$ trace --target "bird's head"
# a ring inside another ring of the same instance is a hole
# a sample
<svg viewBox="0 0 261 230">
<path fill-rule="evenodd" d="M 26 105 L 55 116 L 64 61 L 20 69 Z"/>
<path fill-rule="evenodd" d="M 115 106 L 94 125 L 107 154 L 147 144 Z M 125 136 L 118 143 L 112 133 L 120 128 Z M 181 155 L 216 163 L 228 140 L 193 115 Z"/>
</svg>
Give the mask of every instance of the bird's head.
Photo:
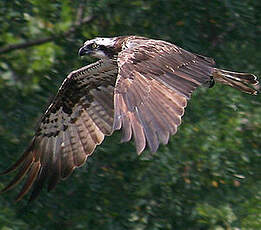
<svg viewBox="0 0 261 230">
<path fill-rule="evenodd" d="M 78 54 L 81 56 L 88 55 L 101 59 L 108 58 L 112 58 L 116 53 L 115 45 L 116 41 L 116 38 L 94 38 L 96 39 L 88 40 L 84 43 L 84 44 L 79 50 Z"/>
</svg>

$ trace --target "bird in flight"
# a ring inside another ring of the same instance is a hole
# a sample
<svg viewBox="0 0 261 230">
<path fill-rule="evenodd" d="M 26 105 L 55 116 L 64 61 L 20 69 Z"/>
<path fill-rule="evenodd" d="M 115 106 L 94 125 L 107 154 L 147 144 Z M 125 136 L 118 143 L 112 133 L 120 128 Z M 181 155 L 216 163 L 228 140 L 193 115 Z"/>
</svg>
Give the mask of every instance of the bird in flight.
<svg viewBox="0 0 261 230">
<path fill-rule="evenodd" d="M 16 200 L 21 200 L 33 186 L 29 201 L 35 199 L 39 194 L 45 182 L 48 184 L 48 191 L 52 190 L 59 180 L 67 178 L 75 168 L 82 166 L 95 149 L 96 146 L 101 144 L 105 136 L 109 136 L 116 130 L 122 130 L 122 142 L 128 142 L 133 137 L 138 155 L 148 146 L 152 152 L 156 152 L 160 143 L 167 144 L 170 136 L 176 133 L 188 101 L 193 91 L 201 85 L 211 87 L 217 82 L 227 85 L 249 94 L 256 95 L 260 85 L 254 74 L 233 72 L 217 68 L 213 59 L 189 52 L 175 45 L 165 41 L 136 36 L 121 36 L 112 38 L 97 38 L 86 41 L 79 51 L 80 56 L 88 55 L 100 59 L 94 63 L 73 71 L 66 77 L 52 102 L 42 117 L 32 141 L 19 160 L 2 174 L 6 174 L 18 169 L 17 174 L 1 192 L 10 190 L 25 178 L 24 184 Z"/>
</svg>

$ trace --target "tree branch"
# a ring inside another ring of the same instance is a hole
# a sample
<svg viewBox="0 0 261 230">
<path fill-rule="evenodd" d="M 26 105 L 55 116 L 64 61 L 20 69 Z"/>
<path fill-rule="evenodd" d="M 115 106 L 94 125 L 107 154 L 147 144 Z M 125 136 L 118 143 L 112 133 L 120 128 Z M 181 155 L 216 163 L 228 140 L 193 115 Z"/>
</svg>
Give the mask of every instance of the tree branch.
<svg viewBox="0 0 261 230">
<path fill-rule="evenodd" d="M 80 17 L 82 16 L 80 16 L 74 25 L 72 25 L 70 29 L 62 33 L 48 37 L 42 38 L 24 42 L 21 43 L 8 45 L 4 47 L 0 48 L 0 54 L 2 54 L 10 52 L 14 50 L 21 49 L 23 49 L 38 45 L 53 41 L 54 40 L 57 38 L 62 37 L 66 37 L 70 35 L 72 33 L 79 27 L 84 24 L 89 23 L 95 19 L 95 17 L 93 16 L 88 16 L 82 19 Z M 82 13 L 78 13 L 80 14 Z"/>
<path fill-rule="evenodd" d="M 79 7 L 78 8 L 76 13 L 76 17 L 75 24 L 76 26 L 81 24 L 83 16 L 85 5 L 84 3 L 80 3 Z"/>
<path fill-rule="evenodd" d="M 237 26 L 234 24 L 232 25 L 225 30 L 220 34 L 213 40 L 211 45 L 212 45 L 213 48 L 215 48 L 218 44 L 222 42 L 225 36 L 232 31 L 233 31 L 233 29 Z"/>
<path fill-rule="evenodd" d="M 21 43 L 9 45 L 5 47 L 1 48 L 0 49 L 0 54 L 6 53 L 14 50 L 27 48 L 33 46 L 38 45 L 52 41 L 55 38 L 53 37 L 45 37 L 47 38 L 43 38 L 34 40 Z"/>
</svg>

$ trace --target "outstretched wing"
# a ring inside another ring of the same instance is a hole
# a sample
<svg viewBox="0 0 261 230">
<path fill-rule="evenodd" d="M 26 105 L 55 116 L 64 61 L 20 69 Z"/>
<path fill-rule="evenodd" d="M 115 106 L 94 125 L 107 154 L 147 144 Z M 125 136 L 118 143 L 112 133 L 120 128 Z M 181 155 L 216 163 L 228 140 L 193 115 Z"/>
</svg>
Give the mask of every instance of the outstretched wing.
<svg viewBox="0 0 261 230">
<path fill-rule="evenodd" d="M 127 48 L 120 53 L 118 57 L 119 75 L 116 83 L 114 97 L 114 129 L 118 129 L 122 128 L 123 133 L 122 138 L 123 142 L 130 140 L 133 134 L 136 144 L 137 153 L 142 153 L 147 143 L 153 153 L 157 150 L 160 142 L 164 144 L 168 142 L 169 136 L 175 134 L 179 125 L 189 98 L 194 90 L 201 85 L 211 81 L 214 62 L 212 59 L 190 53 L 176 46 L 166 42 L 154 40 L 147 40 L 133 39 L 126 43 Z"/>
<path fill-rule="evenodd" d="M 112 133 L 113 119 L 113 98 L 114 88 L 118 70 L 116 62 L 111 60 L 104 60 L 95 63 L 70 73 L 64 81 L 52 103 L 44 114 L 34 137 L 29 147 L 15 164 L 2 174 L 8 173 L 20 167 L 20 169 L 12 181 L 1 191 L 3 192 L 11 189 L 17 184 L 27 175 L 24 185 L 17 197 L 18 201 L 25 195 L 34 184 L 33 191 L 30 200 L 34 199 L 39 193 L 42 188 L 45 181 L 48 180 L 48 190 L 53 189 L 57 182 L 61 179 L 68 177 L 75 168 L 81 166 L 85 162 L 87 158 L 103 140 L 105 135 L 109 135 Z"/>
</svg>

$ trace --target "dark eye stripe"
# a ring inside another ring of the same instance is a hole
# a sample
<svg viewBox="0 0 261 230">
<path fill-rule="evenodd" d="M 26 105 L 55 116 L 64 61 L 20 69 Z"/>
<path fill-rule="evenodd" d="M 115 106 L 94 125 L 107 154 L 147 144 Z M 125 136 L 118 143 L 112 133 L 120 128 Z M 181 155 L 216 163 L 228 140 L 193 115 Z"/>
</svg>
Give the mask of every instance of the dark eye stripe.
<svg viewBox="0 0 261 230">
<path fill-rule="evenodd" d="M 100 50 L 104 52 L 107 56 L 112 57 L 113 57 L 113 56 L 115 53 L 112 48 L 109 48 L 103 45 L 99 45 L 98 49 L 99 47 L 99 51 Z"/>
</svg>

